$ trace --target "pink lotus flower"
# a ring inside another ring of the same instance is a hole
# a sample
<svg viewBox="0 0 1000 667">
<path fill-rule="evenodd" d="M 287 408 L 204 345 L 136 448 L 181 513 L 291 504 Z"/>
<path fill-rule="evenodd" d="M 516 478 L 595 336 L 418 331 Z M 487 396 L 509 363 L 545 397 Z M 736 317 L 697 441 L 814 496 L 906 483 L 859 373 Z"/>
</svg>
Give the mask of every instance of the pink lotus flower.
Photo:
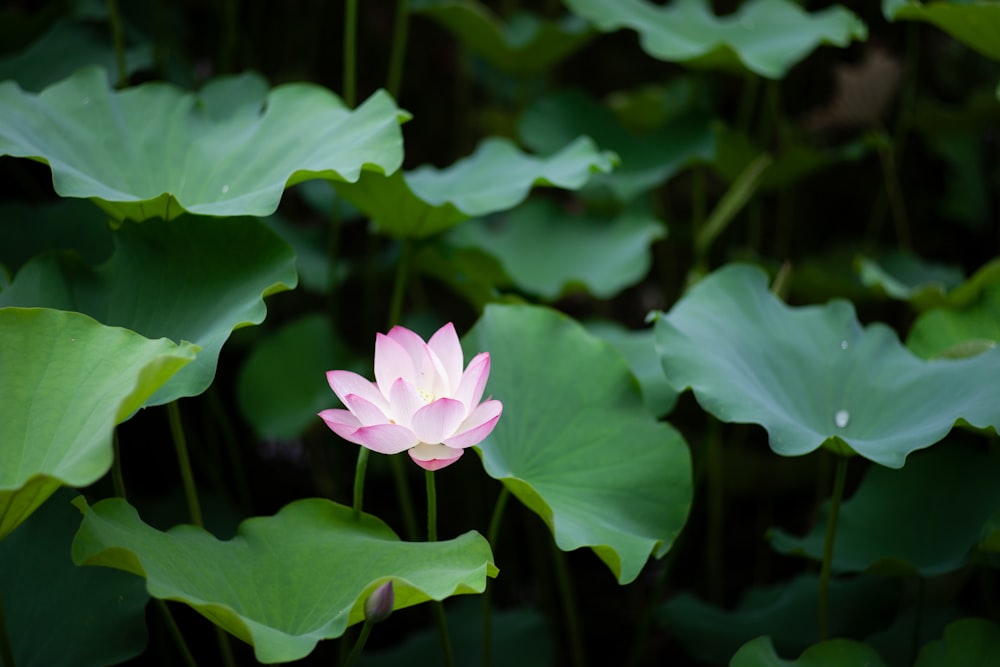
<svg viewBox="0 0 1000 667">
<path fill-rule="evenodd" d="M 415 463 L 426 470 L 437 470 L 455 462 L 467 448 L 480 442 L 491 433 L 502 412 L 502 402 L 488 399 L 480 403 L 490 371 L 490 354 L 484 351 L 473 358 L 463 372 L 464 355 L 453 325 L 449 323 L 442 327 L 425 343 L 419 335 L 398 325 L 386 334 L 377 333 L 374 366 L 376 382 L 372 382 L 353 372 L 337 370 L 327 372 L 328 383 L 347 409 L 329 409 L 318 413 L 330 429 L 344 439 L 383 454 L 395 454 L 406 450 Z"/>
</svg>

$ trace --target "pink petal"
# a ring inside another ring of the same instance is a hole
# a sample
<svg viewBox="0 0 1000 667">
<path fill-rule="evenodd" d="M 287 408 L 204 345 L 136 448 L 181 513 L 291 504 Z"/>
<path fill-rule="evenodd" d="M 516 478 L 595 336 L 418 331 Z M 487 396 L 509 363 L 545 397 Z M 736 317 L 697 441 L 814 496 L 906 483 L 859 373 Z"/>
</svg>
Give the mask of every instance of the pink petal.
<svg viewBox="0 0 1000 667">
<path fill-rule="evenodd" d="M 395 454 L 401 452 L 417 445 L 419 441 L 411 429 L 395 424 L 381 424 L 359 428 L 353 435 L 353 441 L 379 453 L 388 454 Z"/>
<path fill-rule="evenodd" d="M 405 348 L 396 340 L 380 333 L 376 338 L 374 368 L 377 386 L 384 397 L 388 400 L 390 390 L 394 382 L 401 377 L 416 385 L 417 376 L 413 361 Z"/>
<path fill-rule="evenodd" d="M 440 328 L 428 341 L 428 346 L 440 360 L 449 384 L 448 389 L 450 394 L 456 390 L 461 380 L 464 356 L 458 337 L 453 324 L 449 322 Z"/>
<path fill-rule="evenodd" d="M 363 426 L 370 426 L 378 424 L 386 424 L 390 422 L 390 418 L 376 405 L 370 401 L 356 394 L 349 394 L 343 399 L 347 408 L 356 416 Z M 382 399 L 380 393 L 378 398 Z"/>
<path fill-rule="evenodd" d="M 469 412 L 476 407 L 482 397 L 490 371 L 490 357 L 488 352 L 484 352 L 475 356 L 470 362 L 463 375 L 454 397 L 465 405 Z"/>
<path fill-rule="evenodd" d="M 346 406 L 345 396 L 352 394 L 359 396 L 372 403 L 384 411 L 388 406 L 386 401 L 379 391 L 376 385 L 358 374 L 349 371 L 335 370 L 326 374 L 329 385 Z"/>
<path fill-rule="evenodd" d="M 406 426 L 410 426 L 414 412 L 427 405 L 427 401 L 422 397 L 414 386 L 402 377 L 394 382 L 390 391 L 389 406 L 390 416 L 396 423 Z"/>
<path fill-rule="evenodd" d="M 411 458 L 417 465 L 426 470 L 434 471 L 445 467 L 455 462 L 461 457 L 464 452 L 462 449 L 453 449 L 440 445 L 430 445 L 422 443 L 408 451 Z"/>
<path fill-rule="evenodd" d="M 418 334 L 404 327 L 396 326 L 386 336 L 399 343 L 406 351 L 412 361 L 415 373 L 414 378 L 409 378 L 417 387 L 428 391 L 436 395 L 445 395 L 450 396 L 453 388 L 448 380 L 447 371 L 438 357 Z"/>
<path fill-rule="evenodd" d="M 491 433 L 500 417 L 502 412 L 502 405 L 500 401 L 494 400 L 487 400 L 480 404 L 458 428 L 458 433 L 451 437 L 444 440 L 443 444 L 453 448 L 465 448 L 478 444 Z"/>
<path fill-rule="evenodd" d="M 342 438 L 356 444 L 363 444 L 354 435 L 361 426 L 361 422 L 352 413 L 347 410 L 339 409 L 326 409 L 318 414 L 332 431 Z"/>
<path fill-rule="evenodd" d="M 441 398 L 419 409 L 412 417 L 411 426 L 418 439 L 423 443 L 436 444 L 453 435 L 465 417 L 465 407 L 457 400 L 446 398 Z"/>
</svg>

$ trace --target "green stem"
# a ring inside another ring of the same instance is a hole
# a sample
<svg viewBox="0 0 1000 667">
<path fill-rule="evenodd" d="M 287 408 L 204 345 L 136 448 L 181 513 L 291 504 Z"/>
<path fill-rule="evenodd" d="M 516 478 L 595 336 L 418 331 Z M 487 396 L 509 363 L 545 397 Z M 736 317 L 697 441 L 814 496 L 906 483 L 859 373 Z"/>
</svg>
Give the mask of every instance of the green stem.
<svg viewBox="0 0 1000 667">
<path fill-rule="evenodd" d="M 350 653 L 342 663 L 343 667 L 351 667 L 360 655 L 371 632 L 372 626 L 374 625 L 372 621 L 366 619 L 363 624 L 361 631 Z"/>
<path fill-rule="evenodd" d="M 390 54 L 390 66 L 387 81 L 387 89 L 394 99 L 398 99 L 402 80 L 403 67 L 405 60 L 406 45 L 408 37 L 408 0 L 397 0 L 396 14 L 394 24 L 392 50 Z"/>
<path fill-rule="evenodd" d="M 0 591 L 0 661 L 6 667 L 14 667 L 13 651 L 7 627 L 3 606 L 2 591 Z"/>
<path fill-rule="evenodd" d="M 920 575 L 918 582 L 918 587 L 915 612 L 915 616 L 911 641 L 910 652 L 910 664 L 915 664 L 921 645 L 921 641 L 926 603 L 926 579 Z"/>
<path fill-rule="evenodd" d="M 239 445 L 233 424 L 219 396 L 219 392 L 214 384 L 209 387 L 206 393 L 210 410 L 215 421 L 221 431 L 229 466 L 232 472 L 235 483 L 238 499 L 243 509 L 250 513 L 252 506 L 252 498 Z"/>
<path fill-rule="evenodd" d="M 818 601 L 819 605 L 819 637 L 821 641 L 828 639 L 829 635 L 829 592 L 832 567 L 832 563 L 840 506 L 843 498 L 848 462 L 848 457 L 838 456 L 836 465 L 834 487 L 831 499 L 824 543 L 822 564 L 820 573 Z"/>
<path fill-rule="evenodd" d="M 427 535 L 429 543 L 437 541 L 437 515 L 436 485 L 434 471 L 425 470 L 427 506 Z M 447 667 L 454 667 L 455 661 L 443 605 L 442 601 L 433 601 L 432 606 L 436 622 L 438 626 L 445 663 Z"/>
<path fill-rule="evenodd" d="M 108 0 L 107 5 L 113 45 L 115 51 L 117 74 L 117 83 L 116 87 L 121 88 L 125 87 L 128 79 L 124 43 L 123 31 L 120 13 L 117 0 Z"/>
<path fill-rule="evenodd" d="M 646 642 L 653 624 L 659 602 L 663 599 L 668 582 L 679 552 L 678 544 L 676 541 L 665 558 L 651 595 L 647 601 L 632 641 L 632 645 L 626 667 L 636 667 L 642 660 L 647 645 Z M 682 535 L 679 539 L 684 539 L 685 535 Z"/>
<path fill-rule="evenodd" d="M 393 456 L 389 459 L 394 482 L 397 492 L 397 496 L 407 537 L 410 541 L 418 539 L 419 531 L 417 525 L 417 519 L 410 498 L 412 498 L 403 458 L 399 456 Z"/>
<path fill-rule="evenodd" d="M 491 667 L 492 663 L 492 608 L 491 603 L 492 589 L 488 582 L 482 598 L 483 612 L 483 667 Z M 511 493 L 507 487 L 503 486 L 496 502 L 487 533 L 487 540 L 494 554 L 496 553 L 500 525 L 503 513 Z"/>
<path fill-rule="evenodd" d="M 115 495 L 119 498 L 126 499 L 126 490 L 122 470 L 121 463 L 120 446 L 117 428 L 113 432 L 113 457 L 112 478 Z"/>
<path fill-rule="evenodd" d="M 708 599 L 714 604 L 721 607 L 723 603 L 724 591 L 724 575 L 725 571 L 724 552 L 725 519 L 724 512 L 724 461 L 718 421 L 710 417 L 706 445 L 706 493 L 708 521 L 706 552 L 706 567 L 708 574 Z"/>
<path fill-rule="evenodd" d="M 237 18 L 239 13 L 237 5 L 238 0 L 224 0 L 223 11 L 225 12 L 224 21 L 224 30 L 221 41 L 220 68 L 221 73 L 229 73 L 232 69 L 235 58 L 237 31 Z"/>
<path fill-rule="evenodd" d="M 156 604 L 164 618 L 169 633 L 181 655 L 181 659 L 187 667 L 197 667 L 197 664 L 169 608 L 164 600 L 156 599 Z"/>
<path fill-rule="evenodd" d="M 583 647 L 581 625 L 569 574 L 565 555 L 553 541 L 552 548 L 557 584 L 563 605 L 563 617 L 565 621 L 571 653 L 571 664 L 575 667 L 585 667 L 586 663 L 585 653 Z"/>
<path fill-rule="evenodd" d="M 433 542 L 437 541 L 436 483 L 433 471 L 425 470 L 426 491 L 427 503 L 427 537 L 428 541 Z"/>
<path fill-rule="evenodd" d="M 880 147 L 878 152 L 882 169 L 885 188 L 887 197 L 895 228 L 898 243 L 903 249 L 908 250 L 912 247 L 909 230 L 908 218 L 904 196 L 900 184 L 894 147 L 888 144 L 888 137 L 885 145 Z"/>
<path fill-rule="evenodd" d="M 345 103 L 348 107 L 353 108 L 356 101 L 356 52 L 357 18 L 358 0 L 346 0 L 345 7 L 345 20 L 343 43 L 343 95 Z"/>
<path fill-rule="evenodd" d="M 390 309 L 388 326 L 390 328 L 400 323 L 403 298 L 405 291 L 407 278 L 409 273 L 410 261 L 412 253 L 412 241 L 405 239 L 402 242 L 401 252 L 394 281 L 390 304 Z"/>
<path fill-rule="evenodd" d="M 198 498 L 192 470 L 188 453 L 187 445 L 177 401 L 175 400 L 167 404 L 169 423 L 182 480 L 184 490 L 191 520 L 194 525 L 204 528 L 204 522 Z"/>
<path fill-rule="evenodd" d="M 364 447 L 359 447 L 355 473 L 353 493 L 353 517 L 355 521 L 359 520 L 362 511 L 364 488 L 364 483 L 370 451 Z"/>
</svg>

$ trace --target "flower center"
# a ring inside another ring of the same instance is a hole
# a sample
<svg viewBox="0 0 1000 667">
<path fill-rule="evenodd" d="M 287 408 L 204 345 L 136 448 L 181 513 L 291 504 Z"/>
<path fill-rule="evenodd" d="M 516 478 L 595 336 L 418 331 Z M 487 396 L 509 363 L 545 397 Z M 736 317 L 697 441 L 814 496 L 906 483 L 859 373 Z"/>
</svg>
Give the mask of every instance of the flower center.
<svg viewBox="0 0 1000 667">
<path fill-rule="evenodd" d="M 435 398 L 434 394 L 422 388 L 417 388 L 417 391 L 426 404 L 432 402 Z"/>
</svg>

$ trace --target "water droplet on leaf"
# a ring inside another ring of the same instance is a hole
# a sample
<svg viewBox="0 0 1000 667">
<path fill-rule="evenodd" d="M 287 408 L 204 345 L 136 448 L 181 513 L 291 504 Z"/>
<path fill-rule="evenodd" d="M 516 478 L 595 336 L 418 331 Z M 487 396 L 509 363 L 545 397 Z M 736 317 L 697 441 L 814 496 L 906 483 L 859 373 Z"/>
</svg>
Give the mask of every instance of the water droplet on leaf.
<svg viewBox="0 0 1000 667">
<path fill-rule="evenodd" d="M 224 185 L 222 188 L 222 193 L 226 193 L 229 191 L 229 187 L 228 185 Z"/>
<path fill-rule="evenodd" d="M 840 428 L 844 428 L 848 425 L 850 418 L 849 412 L 846 410 L 839 410 L 835 415 L 834 419 L 836 426 Z"/>
<path fill-rule="evenodd" d="M 848 343 L 846 340 L 842 340 L 840 344 L 841 349 L 846 350 L 848 347 Z"/>
</svg>

